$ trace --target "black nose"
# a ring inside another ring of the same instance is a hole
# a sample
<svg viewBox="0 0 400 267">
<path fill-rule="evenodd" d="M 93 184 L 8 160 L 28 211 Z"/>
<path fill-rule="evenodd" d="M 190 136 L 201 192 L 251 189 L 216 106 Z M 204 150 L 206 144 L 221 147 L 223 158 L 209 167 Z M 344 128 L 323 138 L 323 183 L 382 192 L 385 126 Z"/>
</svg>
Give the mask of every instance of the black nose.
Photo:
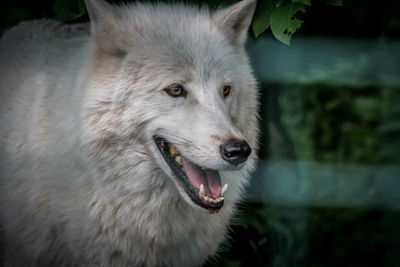
<svg viewBox="0 0 400 267">
<path fill-rule="evenodd" d="M 220 152 L 223 159 L 231 164 L 236 166 L 246 161 L 248 157 L 251 153 L 251 149 L 247 142 L 243 140 L 231 139 L 225 143 L 220 146 Z"/>
</svg>

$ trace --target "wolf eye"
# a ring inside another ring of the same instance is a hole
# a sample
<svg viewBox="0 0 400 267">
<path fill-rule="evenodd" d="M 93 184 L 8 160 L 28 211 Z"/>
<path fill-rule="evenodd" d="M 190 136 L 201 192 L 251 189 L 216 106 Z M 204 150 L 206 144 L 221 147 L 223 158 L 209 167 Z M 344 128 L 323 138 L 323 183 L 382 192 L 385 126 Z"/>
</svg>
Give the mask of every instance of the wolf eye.
<svg viewBox="0 0 400 267">
<path fill-rule="evenodd" d="M 184 86 L 177 84 L 176 84 L 169 86 L 170 87 L 164 89 L 164 90 L 169 96 L 174 97 L 185 97 L 187 95 L 187 91 L 182 87 Z"/>
<path fill-rule="evenodd" d="M 225 98 L 229 95 L 231 90 L 231 86 L 227 85 L 225 87 L 224 85 L 223 92 L 223 97 Z"/>
</svg>

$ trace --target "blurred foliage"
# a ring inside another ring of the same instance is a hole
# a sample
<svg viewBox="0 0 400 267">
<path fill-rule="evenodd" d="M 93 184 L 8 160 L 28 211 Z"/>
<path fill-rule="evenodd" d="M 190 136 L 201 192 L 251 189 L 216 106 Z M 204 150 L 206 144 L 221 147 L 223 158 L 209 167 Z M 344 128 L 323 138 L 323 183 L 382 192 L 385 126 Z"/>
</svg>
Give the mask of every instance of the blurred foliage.
<svg viewBox="0 0 400 267">
<path fill-rule="evenodd" d="M 272 34 L 280 41 L 289 45 L 291 37 L 300 27 L 303 21 L 295 17 L 297 12 L 305 12 L 305 6 L 311 6 L 311 0 L 260 0 L 254 17 L 253 28 L 254 35 L 258 36 L 271 26 Z M 46 8 L 42 12 L 42 16 L 62 21 L 73 21 L 82 17 L 86 18 L 85 13 L 85 5 L 83 0 L 54 0 L 52 4 L 50 1 L 41 1 Z M 26 19 L 36 15 L 27 10 L 17 8 L 13 10 L 7 10 L 6 16 L 16 17 Z M 238 2 L 237 0 L 206 0 L 202 2 L 214 9 L 219 6 L 232 4 Z M 162 2 L 186 2 L 198 4 L 200 1 L 186 0 L 165 0 Z M 331 0 L 319 0 L 328 4 L 341 5 L 341 1 Z M 108 2 L 120 3 L 121 1 L 112 0 Z M 147 0 L 147 2 L 159 2 L 152 0 Z M 141 1 L 146 3 L 146 0 Z M 5 18 L 6 21 L 10 18 Z M 22 12 L 26 12 L 24 15 Z"/>
<path fill-rule="evenodd" d="M 383 107 L 380 115 L 381 117 L 381 122 L 377 129 L 382 141 L 380 144 L 380 150 L 387 162 L 400 163 L 400 100 L 400 90 L 392 90 L 389 88 L 382 88 L 382 100 L 381 104 Z"/>
<path fill-rule="evenodd" d="M 303 160 L 316 160 L 320 162 L 351 163 L 367 164 L 400 163 L 399 156 L 399 144 L 396 138 L 391 138 L 400 134 L 400 120 L 398 104 L 400 100 L 399 90 L 392 88 L 376 88 L 372 87 L 362 88 L 331 87 L 324 85 L 310 85 L 308 86 L 291 86 L 284 88 L 278 100 L 282 111 L 282 119 L 294 146 L 297 157 Z"/>
<path fill-rule="evenodd" d="M 379 90 L 375 88 L 364 88 L 356 90 L 341 87 L 337 88 L 320 85 L 310 85 L 310 86 L 286 88 L 280 99 L 281 106 L 283 111 L 282 118 L 286 125 L 290 136 L 295 146 L 296 155 L 303 160 L 315 160 L 323 162 L 370 163 L 378 163 L 382 161 L 383 155 L 378 153 L 379 137 L 376 131 L 376 126 L 379 122 L 380 100 Z"/>
</svg>

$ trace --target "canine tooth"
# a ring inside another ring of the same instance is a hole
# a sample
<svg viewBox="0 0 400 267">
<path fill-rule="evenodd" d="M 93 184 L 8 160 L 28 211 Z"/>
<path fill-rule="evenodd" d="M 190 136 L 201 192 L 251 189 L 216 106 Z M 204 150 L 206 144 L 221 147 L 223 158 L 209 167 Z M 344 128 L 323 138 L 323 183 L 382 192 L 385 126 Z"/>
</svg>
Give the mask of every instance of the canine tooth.
<svg viewBox="0 0 400 267">
<path fill-rule="evenodd" d="M 200 197 L 204 197 L 205 195 L 204 186 L 202 183 L 200 186 L 199 193 Z"/>
<path fill-rule="evenodd" d="M 181 165 L 182 165 L 182 163 L 181 156 L 176 156 L 175 159 L 175 161 Z"/>
<path fill-rule="evenodd" d="M 205 201 L 209 201 L 209 198 L 206 196 L 203 197 Z"/>
<path fill-rule="evenodd" d="M 179 155 L 179 154 L 176 148 L 171 144 L 169 144 L 169 151 L 170 155 L 175 156 Z"/>
<path fill-rule="evenodd" d="M 225 184 L 222 188 L 221 193 L 221 198 L 227 190 L 228 186 L 228 184 Z"/>
</svg>

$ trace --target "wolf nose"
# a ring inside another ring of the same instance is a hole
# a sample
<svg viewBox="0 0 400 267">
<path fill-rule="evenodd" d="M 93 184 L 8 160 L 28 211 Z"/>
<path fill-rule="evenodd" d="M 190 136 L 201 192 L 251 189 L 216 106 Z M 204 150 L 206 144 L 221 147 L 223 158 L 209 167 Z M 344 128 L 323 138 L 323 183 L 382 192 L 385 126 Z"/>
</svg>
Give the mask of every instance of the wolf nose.
<svg viewBox="0 0 400 267">
<path fill-rule="evenodd" d="M 229 139 L 229 140 L 220 146 L 220 152 L 223 159 L 233 165 L 236 166 L 246 161 L 248 157 L 251 153 L 251 149 L 247 142 L 243 140 L 231 139 Z"/>
</svg>

